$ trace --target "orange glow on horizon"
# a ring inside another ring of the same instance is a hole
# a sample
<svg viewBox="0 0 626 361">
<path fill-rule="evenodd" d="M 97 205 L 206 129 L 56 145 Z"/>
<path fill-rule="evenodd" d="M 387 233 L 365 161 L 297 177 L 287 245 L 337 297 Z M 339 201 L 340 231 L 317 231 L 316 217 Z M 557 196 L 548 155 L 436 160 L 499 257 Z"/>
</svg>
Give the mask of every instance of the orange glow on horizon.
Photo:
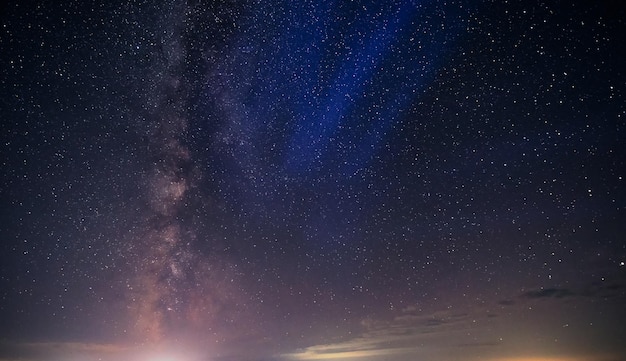
<svg viewBox="0 0 626 361">
<path fill-rule="evenodd" d="M 615 358 L 607 355 L 587 355 L 585 356 L 537 356 L 515 357 L 494 358 L 490 361 L 605 361 L 612 360 Z"/>
</svg>

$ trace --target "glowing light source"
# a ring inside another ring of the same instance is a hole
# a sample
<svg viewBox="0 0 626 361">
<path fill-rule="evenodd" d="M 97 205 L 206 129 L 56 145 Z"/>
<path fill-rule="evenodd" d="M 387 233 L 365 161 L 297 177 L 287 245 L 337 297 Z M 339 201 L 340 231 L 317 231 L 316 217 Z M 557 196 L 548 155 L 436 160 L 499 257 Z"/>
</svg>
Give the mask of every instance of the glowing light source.
<svg viewBox="0 0 626 361">
<path fill-rule="evenodd" d="M 184 358 L 179 355 L 175 355 L 171 353 L 154 353 L 145 357 L 144 361 L 188 361 Z"/>
</svg>

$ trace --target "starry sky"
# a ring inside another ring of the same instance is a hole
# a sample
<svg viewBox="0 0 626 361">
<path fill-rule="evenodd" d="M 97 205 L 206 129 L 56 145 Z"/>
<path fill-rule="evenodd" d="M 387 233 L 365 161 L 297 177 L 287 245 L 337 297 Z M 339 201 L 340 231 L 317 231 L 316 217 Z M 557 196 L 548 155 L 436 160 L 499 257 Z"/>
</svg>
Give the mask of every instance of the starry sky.
<svg viewBox="0 0 626 361">
<path fill-rule="evenodd" d="M 437 361 L 618 361 L 626 359 L 626 71 L 626 7 L 618 1 L 445 1 L 133 0 L 129 1 L 16 1 L 0 7 L 0 361 L 296 361 L 300 360 Z"/>
</svg>

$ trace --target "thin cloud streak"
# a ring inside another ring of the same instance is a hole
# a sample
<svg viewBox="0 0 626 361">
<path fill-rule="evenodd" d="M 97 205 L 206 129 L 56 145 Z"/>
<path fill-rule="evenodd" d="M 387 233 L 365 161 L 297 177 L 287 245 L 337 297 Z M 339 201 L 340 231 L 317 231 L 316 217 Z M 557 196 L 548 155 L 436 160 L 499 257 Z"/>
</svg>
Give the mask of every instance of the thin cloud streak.
<svg viewBox="0 0 626 361">
<path fill-rule="evenodd" d="M 468 328 L 471 323 L 469 315 L 463 313 L 441 312 L 436 312 L 426 315 L 418 315 L 411 313 L 415 310 L 408 309 L 390 321 L 363 320 L 362 325 L 366 328 L 361 336 L 346 341 L 330 344 L 314 345 L 297 352 L 283 355 L 289 359 L 302 360 L 319 360 L 355 358 L 409 354 L 428 351 L 429 355 L 438 344 L 437 339 L 447 338 Z"/>
<path fill-rule="evenodd" d="M 6 341 L 0 341 L 0 361 L 11 361 L 15 360 L 24 361 L 37 361 L 70 360 L 76 359 L 85 360 L 98 360 L 113 359 L 120 360 L 129 359 L 132 353 L 138 351 L 137 347 L 124 346 L 119 344 L 103 343 L 60 342 L 32 342 L 14 343 Z"/>
<path fill-rule="evenodd" d="M 287 356 L 293 359 L 300 360 L 322 360 L 335 359 L 358 358 L 377 356 L 385 356 L 395 354 L 408 354 L 414 352 L 415 348 L 399 348 L 381 349 L 365 350 L 345 351 L 325 353 L 318 353 L 310 348 L 307 348 L 304 352 L 291 354 Z"/>
</svg>

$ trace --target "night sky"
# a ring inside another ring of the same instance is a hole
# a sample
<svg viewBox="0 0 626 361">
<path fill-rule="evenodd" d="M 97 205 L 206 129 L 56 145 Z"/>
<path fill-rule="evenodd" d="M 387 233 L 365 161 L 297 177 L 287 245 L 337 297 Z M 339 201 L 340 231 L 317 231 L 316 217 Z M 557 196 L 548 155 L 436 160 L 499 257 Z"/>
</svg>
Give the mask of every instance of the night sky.
<svg viewBox="0 0 626 361">
<path fill-rule="evenodd" d="M 292 361 L 305 360 L 428 361 L 624 361 L 626 357 L 626 7 L 618 1 L 286 1 L 219 1 L 145 0 L 91 2 L 77 1 L 20 1 L 0 7 L 0 361 Z"/>
</svg>

